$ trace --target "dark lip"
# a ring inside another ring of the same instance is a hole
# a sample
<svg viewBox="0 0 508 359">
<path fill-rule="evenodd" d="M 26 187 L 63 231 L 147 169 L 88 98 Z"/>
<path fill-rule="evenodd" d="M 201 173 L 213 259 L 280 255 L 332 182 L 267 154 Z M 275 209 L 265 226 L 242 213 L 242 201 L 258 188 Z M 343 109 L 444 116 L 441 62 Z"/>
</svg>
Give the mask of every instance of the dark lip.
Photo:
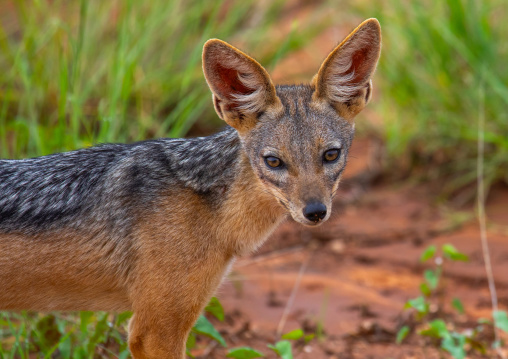
<svg viewBox="0 0 508 359">
<path fill-rule="evenodd" d="M 307 227 L 317 227 L 323 224 L 327 220 L 320 220 L 317 222 L 306 221 L 305 223 L 299 221 L 295 221 Z"/>
</svg>

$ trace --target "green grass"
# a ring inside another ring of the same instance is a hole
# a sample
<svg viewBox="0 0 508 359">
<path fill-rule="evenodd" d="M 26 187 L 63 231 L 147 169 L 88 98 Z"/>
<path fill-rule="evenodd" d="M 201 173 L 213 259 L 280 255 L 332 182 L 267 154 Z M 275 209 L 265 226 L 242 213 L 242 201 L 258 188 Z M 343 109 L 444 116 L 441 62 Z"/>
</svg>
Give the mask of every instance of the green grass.
<svg viewBox="0 0 508 359">
<path fill-rule="evenodd" d="M 38 358 L 60 358 L 65 359 L 76 358 L 127 358 L 129 354 L 126 341 L 126 325 L 131 313 L 126 313 L 115 315 L 103 312 L 82 312 L 78 314 L 63 314 L 59 313 L 45 314 L 22 312 L 24 313 L 0 313 L 0 358 L 4 359 L 19 358 L 33 358 L 36 352 Z"/>
<path fill-rule="evenodd" d="M 220 38 L 233 43 L 252 54 L 269 69 L 290 52 L 302 47 L 326 26 L 326 22 L 317 23 L 317 17 L 300 24 L 293 24 L 293 30 L 286 36 L 278 35 L 277 25 L 285 11 L 283 0 L 259 2 L 255 0 L 235 1 L 159 0 L 141 1 L 93 1 L 39 0 L 30 2 L 14 1 L 15 11 L 1 18 L 11 20 L 0 24 L 0 158 L 21 158 L 80 148 L 103 142 L 125 142 L 164 136 L 175 137 L 184 135 L 197 122 L 204 128 L 223 126 L 214 113 L 210 92 L 201 71 L 201 53 L 204 42 L 210 38 Z M 126 343 L 126 324 L 129 314 L 90 313 L 0 313 L 0 358 L 125 358 L 128 354 Z M 0 5 L 0 12 L 9 9 Z"/>
<path fill-rule="evenodd" d="M 508 55 L 508 43 L 505 38 L 508 33 L 508 9 L 504 0 L 489 0 L 485 1 L 459 0 L 408 2 L 400 0 L 387 0 L 359 8 L 362 15 L 379 17 L 383 31 L 383 51 L 377 74 L 378 84 L 381 88 L 378 104 L 378 111 L 383 118 L 384 126 L 381 130 L 392 161 L 390 168 L 397 160 L 399 172 L 401 156 L 414 168 L 424 168 L 424 178 L 445 180 L 444 190 L 447 194 L 475 183 L 479 113 L 484 111 L 486 117 L 485 140 L 485 179 L 487 186 L 499 180 L 508 183 L 508 85 L 508 72 L 506 66 Z"/>
<path fill-rule="evenodd" d="M 201 53 L 204 42 L 210 38 L 221 38 L 232 42 L 247 50 L 269 68 L 289 52 L 299 48 L 324 26 L 324 24 L 302 24 L 286 37 L 274 36 L 274 25 L 283 11 L 284 2 L 279 0 L 260 4 L 253 0 L 233 2 L 227 1 L 168 1 L 164 0 L 138 1 L 52 1 L 14 2 L 16 20 L 7 25 L 0 26 L 0 157 L 15 158 L 40 155 L 83 147 L 102 142 L 122 142 L 162 136 L 176 137 L 184 135 L 196 121 L 219 124 L 211 103 L 211 96 L 201 71 Z"/>
</svg>

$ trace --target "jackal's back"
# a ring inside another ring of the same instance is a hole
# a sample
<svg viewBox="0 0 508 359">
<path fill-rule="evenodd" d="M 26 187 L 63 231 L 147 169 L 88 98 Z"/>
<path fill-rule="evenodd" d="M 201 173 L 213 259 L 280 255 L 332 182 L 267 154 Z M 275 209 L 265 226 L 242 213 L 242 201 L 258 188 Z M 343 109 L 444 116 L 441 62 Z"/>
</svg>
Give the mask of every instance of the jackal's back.
<svg viewBox="0 0 508 359">
<path fill-rule="evenodd" d="M 149 209 L 162 193 L 180 186 L 190 188 L 214 202 L 218 201 L 231 181 L 238 155 L 239 142 L 235 131 L 230 128 L 210 137 L 186 139 L 165 139 L 146 141 L 127 145 L 119 144 L 108 144 L 80 150 L 23 160 L 0 160 L 0 232 L 35 232 L 63 227 L 80 228 L 100 225 L 101 229 L 128 231 L 133 220 L 140 211 Z"/>
</svg>

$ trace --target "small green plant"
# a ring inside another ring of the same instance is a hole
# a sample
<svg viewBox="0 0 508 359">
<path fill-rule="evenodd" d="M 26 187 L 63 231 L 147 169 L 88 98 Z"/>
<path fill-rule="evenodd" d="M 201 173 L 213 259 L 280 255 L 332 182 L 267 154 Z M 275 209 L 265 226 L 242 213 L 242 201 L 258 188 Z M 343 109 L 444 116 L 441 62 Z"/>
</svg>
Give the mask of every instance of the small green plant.
<svg viewBox="0 0 508 359">
<path fill-rule="evenodd" d="M 117 358 L 124 359 L 130 356 L 127 341 L 127 324 L 132 312 L 126 312 L 116 315 L 104 312 L 91 312 L 86 311 L 77 313 L 55 313 L 45 314 L 24 312 L 20 313 L 14 313 L 0 312 L 0 359 L 11 359 L 15 358 L 26 359 L 31 358 L 35 352 L 39 358 L 45 358 L 77 359 L 94 358 L 98 355 L 102 358 Z M 213 339 L 223 347 L 228 347 L 225 340 L 205 315 L 201 315 L 192 329 L 187 341 L 187 354 L 192 357 L 191 349 L 195 349 L 198 335 Z M 276 343 L 274 347 L 279 348 L 281 358 L 291 358 L 291 344 L 286 348 L 287 344 L 278 344 L 290 340 L 297 340 L 304 336 L 307 340 L 311 336 L 305 336 L 301 330 L 296 330 L 283 336 L 283 341 Z M 216 297 L 212 297 L 204 312 L 223 322 L 224 318 L 224 311 L 220 302 Z M 255 358 L 265 356 L 252 348 L 244 347 L 230 350 L 228 357 L 235 358 Z"/>
<path fill-rule="evenodd" d="M 186 348 L 187 346 L 187 354 L 192 357 L 191 351 L 196 345 L 196 339 L 197 335 L 202 335 L 214 340 L 224 347 L 227 347 L 226 343 L 224 339 L 209 320 L 202 314 L 198 319 L 191 331 L 188 338 Z M 205 308 L 205 312 L 209 313 L 221 321 L 225 320 L 224 319 L 224 311 L 221 303 L 216 297 L 212 297 L 209 303 Z"/>
<path fill-rule="evenodd" d="M 424 250 L 420 258 L 421 263 L 434 260 L 434 268 L 424 270 L 424 279 L 420 286 L 421 295 L 406 302 L 405 309 L 413 310 L 415 314 L 415 319 L 421 329 L 415 333 L 421 336 L 438 340 L 441 349 L 449 353 L 455 359 L 465 359 L 468 350 L 477 352 L 481 354 L 486 354 L 490 344 L 480 340 L 479 335 L 487 325 L 494 326 L 508 333 L 508 317 L 506 311 L 497 311 L 493 313 L 493 321 L 482 319 L 478 320 L 477 325 L 473 328 L 469 328 L 460 332 L 457 325 L 450 319 L 445 320 L 439 316 L 444 316 L 444 311 L 442 299 L 439 294 L 439 289 L 443 289 L 443 274 L 446 263 L 460 261 L 465 262 L 469 260 L 467 255 L 458 251 L 452 244 L 444 244 L 441 248 L 441 252 L 438 256 L 438 248 L 432 244 Z M 409 325 L 404 325 L 399 330 L 396 337 L 396 343 L 400 345 L 411 332 Z M 451 305 L 458 314 L 465 314 L 464 306 L 459 298 L 452 298 Z M 492 349 L 502 343 L 491 343 Z"/>
<path fill-rule="evenodd" d="M 126 340 L 126 324 L 132 313 L 127 312 L 116 315 L 103 312 L 82 312 L 75 314 L 52 313 L 46 314 L 21 312 L 23 313 L 0 313 L 0 358 L 31 358 L 33 353 L 38 353 L 38 358 L 60 358 L 64 359 L 79 358 L 93 358 L 95 353 L 101 354 L 103 358 L 114 357 L 123 359 L 130 356 Z"/>
<path fill-rule="evenodd" d="M 281 339 L 273 344 L 267 344 L 267 347 L 273 351 L 281 359 L 293 359 L 293 346 L 292 342 L 303 340 L 306 344 L 314 338 L 315 334 L 310 334 L 306 335 L 302 329 L 296 329 L 281 336 Z M 228 347 L 224 339 L 209 320 L 202 314 L 190 333 L 187 343 L 187 354 L 192 358 L 191 350 L 195 348 L 197 336 L 202 335 L 215 341 L 224 347 Z M 264 353 L 250 347 L 239 347 L 228 350 L 226 357 L 240 359 L 248 359 L 265 357 Z M 224 310 L 219 300 L 214 296 L 208 305 L 205 309 L 205 312 L 211 314 L 220 321 L 224 321 Z"/>
<path fill-rule="evenodd" d="M 243 359 L 248 359 L 264 357 L 265 355 L 262 353 L 252 348 L 248 347 L 238 347 L 240 348 L 235 348 L 230 350 L 226 356 L 226 357 L 230 358 Z"/>
<path fill-rule="evenodd" d="M 293 359 L 293 346 L 292 341 L 297 341 L 303 339 L 305 343 L 309 342 L 313 339 L 315 335 L 311 334 L 305 335 L 302 329 L 296 329 L 281 336 L 281 340 L 278 341 L 273 344 L 267 344 L 267 347 L 273 351 L 279 358 L 284 359 Z M 228 352 L 227 357 L 231 358 L 242 359 L 246 359 L 264 357 L 264 354 L 251 348 L 247 347 L 242 347 L 240 348 L 234 348 Z"/>
<path fill-rule="evenodd" d="M 0 358 L 31 358 L 34 352 L 39 354 L 38 358 L 57 358 L 68 359 L 95 358 L 99 353 L 101 358 L 118 358 L 123 359 L 130 356 L 127 343 L 127 323 L 132 314 L 131 312 L 126 312 L 116 315 L 104 312 L 93 312 L 85 311 L 77 313 L 55 313 L 45 314 L 24 312 L 20 313 L 0 313 Z M 195 346 L 196 336 L 201 335 L 213 339 L 226 348 L 226 341 L 203 314 L 197 321 L 192 330 L 187 343 L 188 353 Z M 224 320 L 224 312 L 221 304 L 217 298 L 213 297 L 205 309 L 206 312 L 220 320 Z"/>
</svg>

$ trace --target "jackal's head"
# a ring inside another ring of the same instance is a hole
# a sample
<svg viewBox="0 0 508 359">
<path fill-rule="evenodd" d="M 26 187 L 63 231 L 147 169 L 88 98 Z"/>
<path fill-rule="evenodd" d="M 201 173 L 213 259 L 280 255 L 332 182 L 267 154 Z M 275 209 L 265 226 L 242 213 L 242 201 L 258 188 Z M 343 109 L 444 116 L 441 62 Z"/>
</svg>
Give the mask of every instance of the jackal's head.
<svg viewBox="0 0 508 359">
<path fill-rule="evenodd" d="M 221 40 L 213 39 L 205 43 L 203 54 L 203 66 L 206 79 L 213 93 L 213 101 L 219 117 L 238 131 L 244 149 L 256 174 L 269 192 L 289 211 L 294 220 L 306 225 L 315 225 L 329 219 L 332 199 L 337 189 L 354 133 L 354 118 L 364 107 L 371 97 L 371 80 L 380 54 L 381 40 L 380 25 L 376 19 L 368 19 L 359 26 L 328 55 L 310 84 L 291 86 L 274 86 L 266 70 L 252 58 Z"/>
</svg>

